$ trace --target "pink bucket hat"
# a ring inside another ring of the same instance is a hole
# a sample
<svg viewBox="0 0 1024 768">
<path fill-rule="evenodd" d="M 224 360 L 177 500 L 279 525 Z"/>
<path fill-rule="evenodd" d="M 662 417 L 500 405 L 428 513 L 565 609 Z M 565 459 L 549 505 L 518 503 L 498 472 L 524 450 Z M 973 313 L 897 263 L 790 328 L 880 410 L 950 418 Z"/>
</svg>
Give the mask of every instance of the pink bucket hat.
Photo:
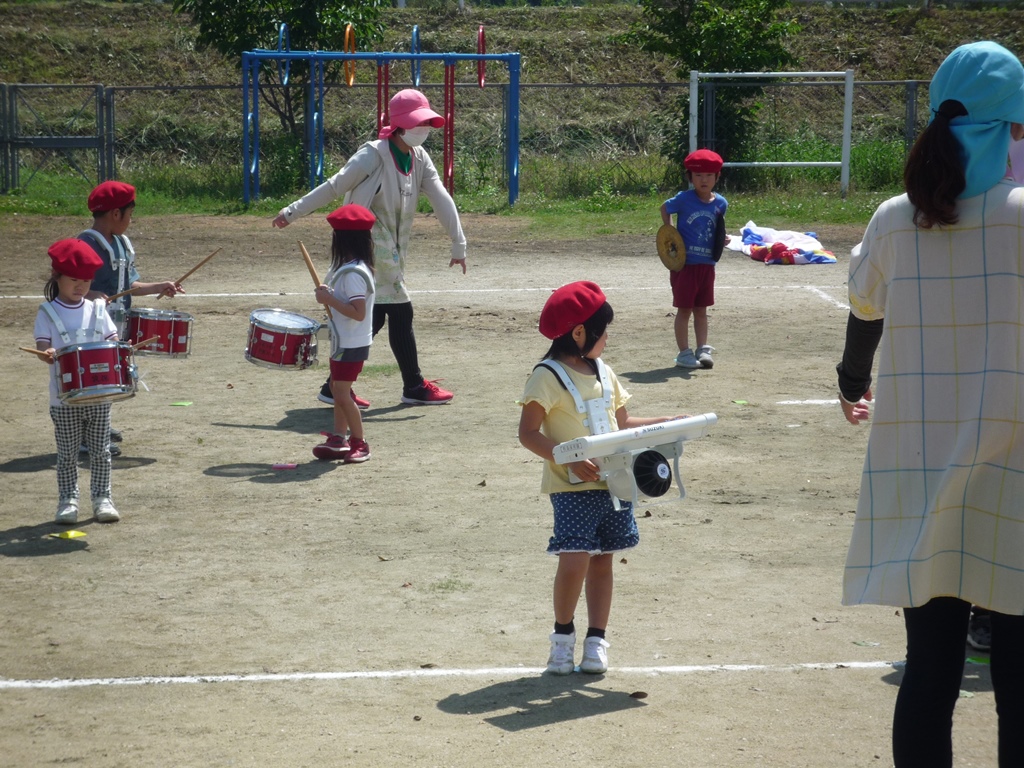
<svg viewBox="0 0 1024 768">
<path fill-rule="evenodd" d="M 406 89 L 394 94 L 389 103 L 389 115 L 390 125 L 382 127 L 379 133 L 379 139 L 388 139 L 396 128 L 408 129 L 416 127 L 425 120 L 429 120 L 432 128 L 441 128 L 444 124 L 444 118 L 432 110 L 426 97 L 420 92 L 414 89 Z"/>
</svg>

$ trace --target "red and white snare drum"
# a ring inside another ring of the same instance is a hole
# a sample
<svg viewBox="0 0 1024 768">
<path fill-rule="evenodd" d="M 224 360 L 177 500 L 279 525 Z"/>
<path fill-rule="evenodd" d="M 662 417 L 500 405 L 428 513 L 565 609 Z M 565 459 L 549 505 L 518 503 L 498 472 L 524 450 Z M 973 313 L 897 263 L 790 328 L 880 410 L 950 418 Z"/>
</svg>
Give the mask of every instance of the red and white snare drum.
<svg viewBox="0 0 1024 768">
<path fill-rule="evenodd" d="M 275 308 L 255 309 L 250 315 L 250 328 L 244 357 L 252 363 L 266 367 L 302 370 L 317 363 L 317 342 L 316 333 L 320 326 L 318 322 L 302 315 Z"/>
<path fill-rule="evenodd" d="M 118 341 L 102 341 L 70 345 L 57 351 L 55 357 L 58 380 L 58 396 L 63 403 L 70 405 L 90 405 L 102 402 L 111 402 L 133 397 L 136 392 L 136 373 L 131 344 Z"/>
<path fill-rule="evenodd" d="M 149 308 L 130 308 L 127 314 L 127 340 L 133 344 L 155 337 L 154 341 L 137 349 L 139 355 L 159 355 L 169 357 L 187 357 L 190 353 L 191 333 L 193 316 L 187 313 L 170 310 L 161 310 Z"/>
</svg>

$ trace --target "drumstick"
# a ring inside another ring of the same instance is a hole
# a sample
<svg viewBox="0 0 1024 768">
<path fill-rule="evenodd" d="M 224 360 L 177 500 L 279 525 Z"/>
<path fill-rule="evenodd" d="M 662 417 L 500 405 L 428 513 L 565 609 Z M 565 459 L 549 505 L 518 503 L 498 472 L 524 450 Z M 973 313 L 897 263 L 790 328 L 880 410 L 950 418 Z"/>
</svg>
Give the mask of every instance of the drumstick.
<svg viewBox="0 0 1024 768">
<path fill-rule="evenodd" d="M 111 296 L 108 296 L 106 300 L 108 304 L 113 302 L 119 298 L 126 295 L 134 293 L 135 288 L 129 288 L 128 290 L 122 291 Z"/>
<path fill-rule="evenodd" d="M 43 351 L 32 348 L 24 347 L 19 347 L 19 349 L 23 351 L 28 352 L 35 354 L 41 358 L 41 359 L 48 360 L 50 359 L 50 355 Z"/>
<path fill-rule="evenodd" d="M 160 336 L 154 336 L 131 346 L 131 350 L 135 351 L 142 347 L 159 340 Z"/>
<path fill-rule="evenodd" d="M 301 250 L 302 254 L 314 283 L 315 288 L 318 288 L 321 284 L 320 280 L 315 267 L 301 239 L 298 243 Z M 325 304 L 328 317 L 332 319 L 331 307 Z"/>
<path fill-rule="evenodd" d="M 208 262 L 218 253 L 223 249 L 219 247 L 208 256 L 188 271 L 174 283 L 178 285 Z M 163 297 L 162 292 L 157 298 L 157 300 Z"/>
</svg>

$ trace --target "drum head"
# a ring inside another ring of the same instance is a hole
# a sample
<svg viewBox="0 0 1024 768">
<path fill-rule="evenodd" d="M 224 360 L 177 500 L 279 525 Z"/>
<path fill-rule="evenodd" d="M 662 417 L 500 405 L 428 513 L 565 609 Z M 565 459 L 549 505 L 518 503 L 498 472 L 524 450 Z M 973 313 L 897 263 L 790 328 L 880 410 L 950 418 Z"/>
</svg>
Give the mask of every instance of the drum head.
<svg viewBox="0 0 1024 768">
<path fill-rule="evenodd" d="M 658 255 L 664 266 L 672 271 L 680 271 L 685 264 L 686 256 L 685 244 L 677 228 L 669 223 L 660 227 L 656 235 Z"/>
<path fill-rule="evenodd" d="M 315 332 L 320 326 L 319 322 L 303 315 L 276 308 L 255 309 L 250 315 L 250 322 L 264 328 L 269 328 L 287 331 L 293 331 Z"/>
</svg>

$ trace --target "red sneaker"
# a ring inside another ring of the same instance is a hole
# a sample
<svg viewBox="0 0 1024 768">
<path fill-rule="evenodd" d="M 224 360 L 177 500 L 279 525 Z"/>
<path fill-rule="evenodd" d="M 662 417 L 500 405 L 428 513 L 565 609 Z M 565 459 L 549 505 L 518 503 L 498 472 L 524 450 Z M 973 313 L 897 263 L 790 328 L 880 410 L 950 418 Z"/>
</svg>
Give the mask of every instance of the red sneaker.
<svg viewBox="0 0 1024 768">
<path fill-rule="evenodd" d="M 355 394 L 354 390 L 350 389 L 351 398 L 356 405 L 359 410 L 365 410 L 369 409 L 370 405 L 370 401 L 364 399 L 360 397 Z"/>
<path fill-rule="evenodd" d="M 413 405 L 439 405 L 446 404 L 451 401 L 454 396 L 452 392 L 447 391 L 441 388 L 433 381 L 425 380 L 418 388 L 404 392 L 401 398 L 402 403 Z"/>
<path fill-rule="evenodd" d="M 363 439 L 352 438 L 349 442 L 350 449 L 344 457 L 344 463 L 361 463 L 366 461 L 371 457 L 370 448 L 367 442 Z"/>
<path fill-rule="evenodd" d="M 313 455 L 317 458 L 323 460 L 336 460 L 344 458 L 350 451 L 350 446 L 348 441 L 344 436 L 325 432 L 320 433 L 328 438 L 325 442 L 313 448 Z"/>
</svg>

